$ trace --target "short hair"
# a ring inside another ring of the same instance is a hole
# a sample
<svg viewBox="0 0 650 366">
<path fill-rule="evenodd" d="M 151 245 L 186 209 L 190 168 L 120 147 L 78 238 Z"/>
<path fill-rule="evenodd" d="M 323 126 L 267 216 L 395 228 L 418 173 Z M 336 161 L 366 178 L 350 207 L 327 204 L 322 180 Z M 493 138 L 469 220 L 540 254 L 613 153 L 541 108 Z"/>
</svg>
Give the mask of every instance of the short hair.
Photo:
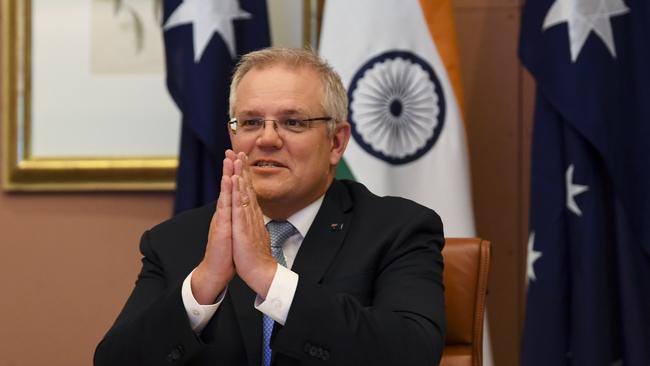
<svg viewBox="0 0 650 366">
<path fill-rule="evenodd" d="M 318 56 L 316 52 L 310 49 L 302 49 L 275 47 L 271 47 L 255 51 L 242 56 L 235 69 L 230 86 L 229 105 L 229 113 L 232 118 L 236 101 L 236 90 L 243 77 L 252 69 L 278 65 L 286 65 L 292 67 L 307 67 L 317 72 L 321 79 L 324 89 L 324 98 L 321 103 L 324 111 L 335 120 L 328 124 L 330 134 L 334 131 L 336 124 L 347 120 L 348 104 L 347 93 L 339 76 L 329 64 Z"/>
</svg>

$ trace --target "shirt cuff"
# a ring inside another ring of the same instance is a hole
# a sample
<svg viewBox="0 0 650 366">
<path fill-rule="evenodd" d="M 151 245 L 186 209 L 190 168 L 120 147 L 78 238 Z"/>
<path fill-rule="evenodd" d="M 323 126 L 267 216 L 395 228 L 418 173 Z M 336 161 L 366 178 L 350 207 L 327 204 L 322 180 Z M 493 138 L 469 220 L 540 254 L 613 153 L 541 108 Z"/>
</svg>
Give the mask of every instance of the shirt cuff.
<svg viewBox="0 0 650 366">
<path fill-rule="evenodd" d="M 257 296 L 255 300 L 255 308 L 283 326 L 286 321 L 295 293 L 298 283 L 299 275 L 283 266 L 278 264 L 276 272 L 269 289 L 266 299 Z"/>
<path fill-rule="evenodd" d="M 185 279 L 182 285 L 182 299 L 192 330 L 197 334 L 202 331 L 213 316 L 217 310 L 224 298 L 227 290 L 227 286 L 219 295 L 216 300 L 215 304 L 207 305 L 202 305 L 197 302 L 192 293 L 191 286 L 192 271 Z"/>
</svg>

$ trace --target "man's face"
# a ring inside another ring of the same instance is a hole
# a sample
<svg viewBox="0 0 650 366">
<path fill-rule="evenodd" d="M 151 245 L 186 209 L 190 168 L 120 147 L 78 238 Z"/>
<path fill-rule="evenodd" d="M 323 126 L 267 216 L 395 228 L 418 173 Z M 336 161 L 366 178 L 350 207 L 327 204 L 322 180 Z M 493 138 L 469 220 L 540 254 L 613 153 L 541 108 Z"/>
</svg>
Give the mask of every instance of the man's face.
<svg viewBox="0 0 650 366">
<path fill-rule="evenodd" d="M 274 123 L 268 120 L 262 130 L 251 134 L 239 133 L 230 135 L 234 152 L 246 152 L 253 186 L 265 214 L 273 218 L 285 218 L 311 203 L 326 191 L 334 174 L 334 168 L 340 159 L 349 138 L 349 124 L 340 122 L 333 137 L 327 134 L 327 122 L 314 122 L 311 128 L 301 133 L 294 133 L 274 127 Z M 324 88 L 318 74 L 310 68 L 304 67 L 291 69 L 284 65 L 275 65 L 262 68 L 253 69 L 244 75 L 236 90 L 236 103 L 234 107 L 234 116 L 239 120 L 257 118 L 277 120 L 286 117 L 314 118 L 327 116 L 322 107 Z"/>
</svg>

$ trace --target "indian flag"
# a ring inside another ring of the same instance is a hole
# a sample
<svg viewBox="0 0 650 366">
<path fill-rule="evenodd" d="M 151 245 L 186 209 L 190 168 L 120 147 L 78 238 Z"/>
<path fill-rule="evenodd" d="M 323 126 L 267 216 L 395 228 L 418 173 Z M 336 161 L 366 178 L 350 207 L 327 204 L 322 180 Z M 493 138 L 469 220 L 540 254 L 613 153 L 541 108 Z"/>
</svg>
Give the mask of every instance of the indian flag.
<svg viewBox="0 0 650 366">
<path fill-rule="evenodd" d="M 446 237 L 473 237 L 475 233 L 466 140 L 461 110 L 462 97 L 452 0 L 326 0 L 320 44 L 320 53 L 339 73 L 348 90 L 349 102 L 349 121 L 352 127 L 352 137 L 337 173 L 338 178 L 351 178 L 361 182 L 377 195 L 403 196 L 433 209 L 442 217 Z M 484 365 L 492 365 L 487 328 L 484 334 Z"/>
<path fill-rule="evenodd" d="M 349 91 L 349 121 L 352 127 L 352 137 L 337 175 L 350 177 L 364 184 L 375 194 L 402 196 L 434 209 L 442 218 L 446 237 L 475 236 L 466 141 L 459 101 L 461 97 L 460 77 L 451 0 L 418 1 L 414 0 L 327 0 L 325 8 L 319 53 L 337 70 Z"/>
</svg>

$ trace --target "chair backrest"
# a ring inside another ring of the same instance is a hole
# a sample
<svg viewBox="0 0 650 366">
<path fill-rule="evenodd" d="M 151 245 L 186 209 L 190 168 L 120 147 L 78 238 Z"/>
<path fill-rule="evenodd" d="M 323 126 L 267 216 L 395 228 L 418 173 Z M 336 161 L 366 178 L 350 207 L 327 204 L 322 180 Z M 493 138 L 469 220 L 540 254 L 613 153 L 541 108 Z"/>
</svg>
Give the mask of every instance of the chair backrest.
<svg viewBox="0 0 650 366">
<path fill-rule="evenodd" d="M 482 366 L 482 360 L 483 324 L 490 257 L 490 242 L 479 238 L 447 238 L 445 246 L 442 252 L 445 264 L 443 281 L 445 286 L 445 299 L 447 322 L 445 346 L 440 364 L 442 366 Z"/>
</svg>

